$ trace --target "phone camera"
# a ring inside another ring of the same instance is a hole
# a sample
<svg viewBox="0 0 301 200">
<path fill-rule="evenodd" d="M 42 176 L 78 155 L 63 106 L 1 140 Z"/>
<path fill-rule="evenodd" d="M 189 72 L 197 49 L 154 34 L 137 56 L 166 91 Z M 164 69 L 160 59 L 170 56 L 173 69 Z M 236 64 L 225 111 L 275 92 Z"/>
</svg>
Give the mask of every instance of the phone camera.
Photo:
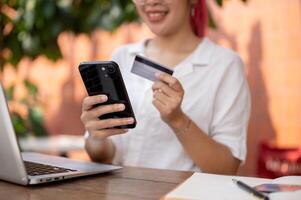
<svg viewBox="0 0 301 200">
<path fill-rule="evenodd" d="M 111 74 L 115 72 L 115 68 L 112 66 L 108 66 L 107 69 L 108 73 Z"/>
</svg>

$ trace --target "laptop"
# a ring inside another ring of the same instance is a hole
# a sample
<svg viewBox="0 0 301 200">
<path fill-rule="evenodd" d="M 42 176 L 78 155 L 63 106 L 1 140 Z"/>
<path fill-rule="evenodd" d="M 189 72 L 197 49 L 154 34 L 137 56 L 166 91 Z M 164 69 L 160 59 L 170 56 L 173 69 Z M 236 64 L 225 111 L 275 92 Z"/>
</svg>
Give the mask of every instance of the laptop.
<svg viewBox="0 0 301 200">
<path fill-rule="evenodd" d="M 32 185 L 55 181 L 61 181 L 66 179 L 102 173 L 120 169 L 120 166 L 109 165 L 97 163 L 72 160 L 67 158 L 36 153 L 28 152 L 20 152 L 20 150 L 10 116 L 8 107 L 2 85 L 0 84 L 0 179 L 22 185 Z"/>
</svg>

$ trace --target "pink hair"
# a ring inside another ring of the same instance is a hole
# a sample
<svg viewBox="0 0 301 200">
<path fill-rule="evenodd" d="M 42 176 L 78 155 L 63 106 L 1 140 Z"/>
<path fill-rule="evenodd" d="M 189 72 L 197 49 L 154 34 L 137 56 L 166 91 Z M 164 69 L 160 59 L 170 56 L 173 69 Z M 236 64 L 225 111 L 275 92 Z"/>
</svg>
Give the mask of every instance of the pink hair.
<svg viewBox="0 0 301 200">
<path fill-rule="evenodd" d="M 192 11 L 191 18 L 191 22 L 192 28 L 194 32 L 198 37 L 202 37 L 205 36 L 205 33 L 207 25 L 208 18 L 207 11 L 206 0 L 198 0 L 194 7 Z"/>
</svg>

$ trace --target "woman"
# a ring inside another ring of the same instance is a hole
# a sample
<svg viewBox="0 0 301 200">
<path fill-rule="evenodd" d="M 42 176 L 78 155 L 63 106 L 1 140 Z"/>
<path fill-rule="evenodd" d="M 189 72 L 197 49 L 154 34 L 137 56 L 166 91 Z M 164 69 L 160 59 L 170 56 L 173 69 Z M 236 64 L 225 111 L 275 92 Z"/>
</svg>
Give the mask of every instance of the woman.
<svg viewBox="0 0 301 200">
<path fill-rule="evenodd" d="M 87 129 L 86 149 L 93 161 L 106 162 L 123 165 L 170 169 L 199 171 L 223 174 L 234 174 L 246 155 L 246 132 L 250 108 L 249 92 L 243 69 L 243 65 L 238 55 L 231 51 L 216 45 L 203 35 L 204 31 L 201 25 L 206 18 L 204 14 L 205 1 L 175 0 L 135 0 L 134 2 L 140 16 L 154 34 L 154 38 L 149 39 L 139 43 L 127 45 L 120 48 L 113 54 L 113 60 L 120 65 L 137 120 L 137 127 L 131 130 L 115 129 L 111 127 L 134 123 L 132 118 L 119 119 L 99 120 L 98 116 L 108 113 L 124 110 L 124 104 L 108 105 L 92 108 L 94 104 L 105 102 L 108 97 L 101 95 L 84 98 L 81 119 Z M 158 81 L 153 83 L 130 72 L 134 57 L 138 54 L 143 55 L 166 66 L 173 68 L 174 72 L 173 76 L 165 74 L 157 74 Z"/>
</svg>

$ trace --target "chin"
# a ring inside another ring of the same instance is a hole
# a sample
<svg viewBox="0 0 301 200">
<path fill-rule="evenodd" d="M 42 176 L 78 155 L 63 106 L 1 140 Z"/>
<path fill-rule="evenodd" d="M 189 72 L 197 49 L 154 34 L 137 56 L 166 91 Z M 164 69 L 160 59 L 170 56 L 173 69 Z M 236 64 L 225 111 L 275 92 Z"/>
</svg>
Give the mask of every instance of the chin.
<svg viewBox="0 0 301 200">
<path fill-rule="evenodd" d="M 160 25 L 155 25 L 147 24 L 147 25 L 153 34 L 158 35 L 156 36 L 160 36 L 162 37 L 170 35 L 173 31 L 168 27 L 163 25 L 164 24 Z"/>
<path fill-rule="evenodd" d="M 150 29 L 152 33 L 156 35 L 157 36 L 163 37 L 166 36 L 170 35 L 170 33 L 162 30 L 154 30 Z"/>
</svg>

